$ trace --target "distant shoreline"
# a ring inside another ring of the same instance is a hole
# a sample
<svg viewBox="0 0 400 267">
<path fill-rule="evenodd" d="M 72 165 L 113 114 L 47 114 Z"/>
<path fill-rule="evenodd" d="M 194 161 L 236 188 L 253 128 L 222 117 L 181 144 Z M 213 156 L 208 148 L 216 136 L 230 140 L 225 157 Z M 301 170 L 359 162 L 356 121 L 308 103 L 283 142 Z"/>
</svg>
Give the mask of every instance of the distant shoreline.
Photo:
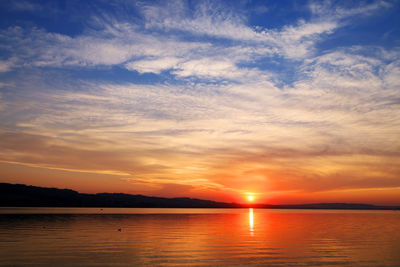
<svg viewBox="0 0 400 267">
<path fill-rule="evenodd" d="M 87 194 L 68 189 L 48 188 L 20 184 L 0 183 L 0 207 L 43 207 L 54 208 L 58 207 L 73 208 L 251 208 L 274 209 L 320 209 L 343 210 L 400 210 L 400 206 L 381 206 L 369 204 L 355 203 L 327 203 L 275 205 L 265 204 L 246 204 L 219 202 L 201 199 L 185 198 L 172 198 L 152 197 L 140 195 L 135 195 L 119 193 L 109 193 Z"/>
</svg>

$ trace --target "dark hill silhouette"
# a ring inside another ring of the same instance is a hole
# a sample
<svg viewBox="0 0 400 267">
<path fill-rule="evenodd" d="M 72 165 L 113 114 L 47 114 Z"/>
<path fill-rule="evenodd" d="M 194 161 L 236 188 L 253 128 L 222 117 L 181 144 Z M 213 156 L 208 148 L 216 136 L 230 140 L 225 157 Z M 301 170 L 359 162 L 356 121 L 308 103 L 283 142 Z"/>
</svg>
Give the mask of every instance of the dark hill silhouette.
<svg viewBox="0 0 400 267">
<path fill-rule="evenodd" d="M 305 204 L 281 205 L 255 204 L 242 204 L 218 202 L 207 200 L 188 198 L 172 198 L 152 197 L 140 195 L 135 195 L 119 193 L 109 193 L 87 194 L 68 189 L 48 188 L 18 184 L 0 183 L 0 206 L 5 207 L 121 207 L 162 208 L 244 208 L 248 207 L 259 208 L 282 209 L 383 209 L 400 209 L 400 207 L 386 206 L 378 206 L 367 204 L 331 203 Z"/>
<path fill-rule="evenodd" d="M 0 206 L 21 206 L 52 207 L 145 207 L 150 208 L 154 207 L 161 208 L 229 208 L 238 207 L 238 204 L 229 203 L 225 203 L 206 200 L 187 198 L 171 198 L 151 197 L 140 195 L 135 195 L 119 193 L 107 193 L 89 194 L 79 193 L 73 190 L 67 189 L 47 188 L 17 184 L 0 183 Z"/>
</svg>

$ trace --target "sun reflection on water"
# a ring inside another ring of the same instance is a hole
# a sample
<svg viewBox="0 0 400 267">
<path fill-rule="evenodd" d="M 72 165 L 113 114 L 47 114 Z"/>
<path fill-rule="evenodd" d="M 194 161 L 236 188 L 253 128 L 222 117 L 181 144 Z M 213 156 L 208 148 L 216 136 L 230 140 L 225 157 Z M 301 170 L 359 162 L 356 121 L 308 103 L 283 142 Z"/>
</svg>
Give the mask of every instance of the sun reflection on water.
<svg viewBox="0 0 400 267">
<path fill-rule="evenodd" d="M 249 208 L 249 227 L 250 233 L 253 237 L 254 233 L 254 221 L 253 208 Z"/>
</svg>

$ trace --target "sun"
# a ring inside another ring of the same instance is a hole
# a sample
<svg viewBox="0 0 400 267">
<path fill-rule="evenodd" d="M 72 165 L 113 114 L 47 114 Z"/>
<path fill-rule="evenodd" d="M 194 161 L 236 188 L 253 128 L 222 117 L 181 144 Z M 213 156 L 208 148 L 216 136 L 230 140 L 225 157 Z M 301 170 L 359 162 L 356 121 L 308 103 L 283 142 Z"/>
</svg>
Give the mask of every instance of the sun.
<svg viewBox="0 0 400 267">
<path fill-rule="evenodd" d="M 255 200 L 254 199 L 254 197 L 252 196 L 248 196 L 248 200 L 251 201 Z"/>
</svg>

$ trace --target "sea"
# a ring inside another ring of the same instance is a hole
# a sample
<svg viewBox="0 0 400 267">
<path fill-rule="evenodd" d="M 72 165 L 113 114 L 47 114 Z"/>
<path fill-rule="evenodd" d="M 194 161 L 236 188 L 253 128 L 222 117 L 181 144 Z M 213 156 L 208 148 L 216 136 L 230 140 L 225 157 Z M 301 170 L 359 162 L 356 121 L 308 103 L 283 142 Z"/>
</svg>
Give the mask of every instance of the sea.
<svg viewBox="0 0 400 267">
<path fill-rule="evenodd" d="M 400 266 L 400 211 L 342 210 L 295 210 L 261 209 L 178 209 L 95 208 L 0 208 L 0 266 L 208 266 Z"/>
</svg>

